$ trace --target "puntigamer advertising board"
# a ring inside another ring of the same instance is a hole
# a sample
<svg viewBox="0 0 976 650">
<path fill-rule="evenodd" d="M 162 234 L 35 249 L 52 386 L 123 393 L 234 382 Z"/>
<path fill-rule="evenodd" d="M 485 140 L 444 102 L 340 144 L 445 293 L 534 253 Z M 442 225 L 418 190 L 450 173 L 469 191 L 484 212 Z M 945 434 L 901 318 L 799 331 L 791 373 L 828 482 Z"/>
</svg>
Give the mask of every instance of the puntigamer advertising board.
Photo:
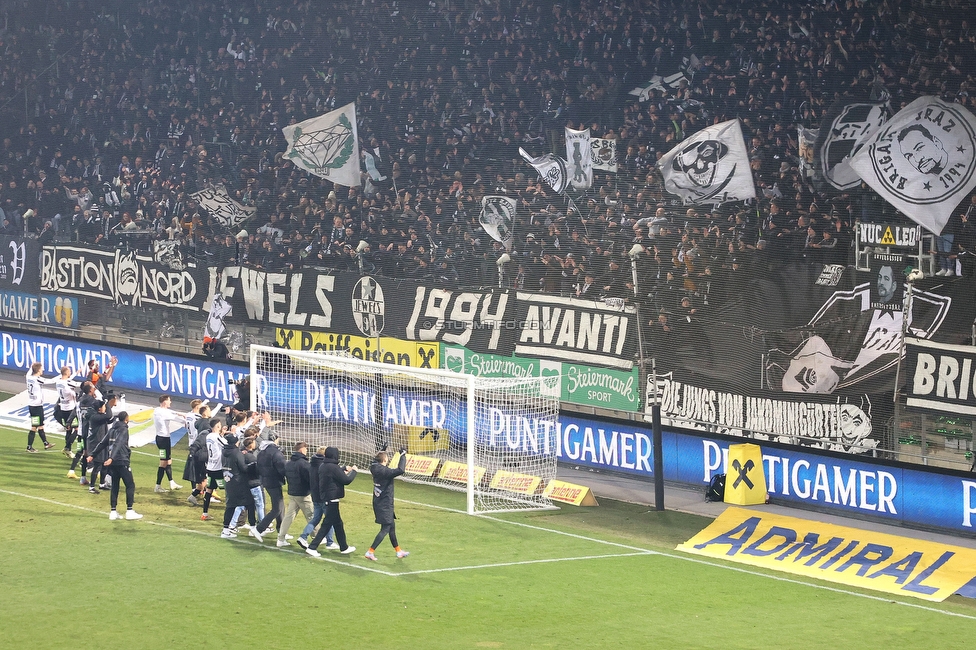
<svg viewBox="0 0 976 650">
<path fill-rule="evenodd" d="M 89 360 L 95 359 L 104 370 L 113 356 L 119 360 L 109 385 L 116 390 L 141 390 L 169 394 L 188 399 L 196 398 L 207 399 L 227 404 L 237 401 L 236 392 L 233 382 L 247 374 L 247 365 L 215 362 L 205 358 L 142 350 L 120 345 L 74 339 L 59 339 L 12 331 L 0 331 L 0 368 L 27 372 L 33 362 L 42 362 L 44 376 L 54 375 L 65 365 L 78 370 L 85 369 Z"/>
<path fill-rule="evenodd" d="M 976 476 L 964 472 L 932 469 L 762 441 L 762 461 L 768 493 L 774 501 L 848 515 L 867 516 L 907 525 L 938 528 L 972 536 L 976 522 Z M 135 389 L 171 394 L 186 399 L 197 397 L 227 403 L 237 400 L 233 381 L 248 373 L 245 364 L 217 363 L 201 358 L 73 339 L 67 340 L 0 330 L 0 368 L 25 372 L 34 361 L 41 362 L 48 377 L 65 364 L 79 369 L 95 358 L 104 368 L 113 355 L 120 360 L 111 382 L 116 389 Z M 540 454 L 554 444 L 560 462 L 650 478 L 654 469 L 651 427 L 638 422 L 580 417 L 563 412 L 558 423 L 530 417 L 516 426 L 505 413 L 489 414 L 480 431 L 491 443 Z M 464 415 L 443 405 L 423 403 L 420 397 L 401 390 L 372 396 L 345 389 L 342 385 L 316 382 L 276 387 L 275 380 L 259 385 L 259 391 L 280 388 L 293 399 L 285 407 L 314 417 L 345 419 L 381 415 L 384 427 L 405 423 L 464 430 Z M 715 473 L 728 473 L 728 446 L 746 439 L 739 437 L 667 429 L 663 437 L 664 479 L 704 487 Z"/>
<path fill-rule="evenodd" d="M 976 475 L 950 470 L 924 469 L 902 463 L 885 462 L 862 457 L 854 458 L 844 453 L 805 449 L 777 443 L 761 442 L 764 472 L 768 494 L 774 501 L 851 516 L 866 516 L 911 526 L 939 528 L 969 535 L 976 533 Z M 562 412 L 556 437 L 559 460 L 564 463 L 651 477 L 653 464 L 651 427 L 632 422 L 584 418 Z M 669 429 L 663 432 L 663 463 L 665 480 L 705 487 L 714 474 L 729 473 L 728 446 L 747 440 L 739 437 L 688 433 Z"/>
</svg>

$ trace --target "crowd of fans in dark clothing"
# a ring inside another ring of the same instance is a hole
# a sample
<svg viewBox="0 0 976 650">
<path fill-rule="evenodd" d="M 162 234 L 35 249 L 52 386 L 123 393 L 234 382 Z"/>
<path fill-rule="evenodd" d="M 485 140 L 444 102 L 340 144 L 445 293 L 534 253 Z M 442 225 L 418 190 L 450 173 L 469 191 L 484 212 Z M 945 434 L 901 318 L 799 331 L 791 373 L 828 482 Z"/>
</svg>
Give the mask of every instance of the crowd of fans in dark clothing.
<svg viewBox="0 0 976 650">
<path fill-rule="evenodd" d="M 893 110 L 929 93 L 975 107 L 976 31 L 952 5 L 905 0 L 741 3 L 707 0 L 698 3 L 510 0 L 350 1 L 285 3 L 171 0 L 95 6 L 67 0 L 37 3 L 18 0 L 4 4 L 0 49 L 0 204 L 3 233 L 36 233 L 42 240 L 150 248 L 152 240 L 177 240 L 182 253 L 216 266 L 243 264 L 274 270 L 312 266 L 378 273 L 453 285 L 505 286 L 583 296 L 651 299 L 656 307 L 692 313 L 724 299 L 745 276 L 796 260 L 848 264 L 855 220 L 897 220 L 894 211 L 868 189 L 836 194 L 819 193 L 798 159 L 797 126 L 816 128 L 833 100 L 844 94 L 867 99 L 890 96 Z M 718 208 L 680 206 L 665 191 L 655 161 L 678 142 L 710 123 L 741 118 L 758 193 L 756 202 Z M 375 160 L 379 173 L 354 190 L 313 177 L 283 158 L 282 128 L 355 101 L 360 144 Z M 570 205 L 519 158 L 518 149 L 562 154 L 565 125 L 618 140 L 618 173 L 597 172 L 594 185 Z M 505 250 L 478 226 L 481 196 L 502 193 L 519 199 L 516 240 L 510 263 L 495 264 Z M 230 229 L 217 225 L 190 195 L 221 182 L 240 203 L 258 208 L 255 219 Z M 959 247 L 974 245 L 971 227 L 962 217 L 968 198 L 948 226 Z M 638 97 L 628 91 L 681 69 L 686 78 Z M 636 274 L 627 254 L 641 244 Z"/>
</svg>

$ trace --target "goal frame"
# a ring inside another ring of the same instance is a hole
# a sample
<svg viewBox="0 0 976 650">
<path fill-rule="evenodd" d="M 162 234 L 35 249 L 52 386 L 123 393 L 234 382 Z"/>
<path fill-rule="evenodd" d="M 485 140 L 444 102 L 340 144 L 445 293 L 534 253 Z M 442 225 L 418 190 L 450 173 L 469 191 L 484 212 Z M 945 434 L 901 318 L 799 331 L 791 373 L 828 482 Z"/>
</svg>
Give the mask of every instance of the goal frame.
<svg viewBox="0 0 976 650">
<path fill-rule="evenodd" d="M 324 357 L 333 357 L 352 362 L 359 367 L 387 373 L 400 371 L 405 374 L 431 379 L 444 378 L 456 383 L 464 379 L 466 420 L 464 434 L 467 473 L 466 496 L 466 510 L 469 515 L 481 514 L 475 509 L 475 492 L 476 404 L 476 382 L 478 376 L 442 369 L 407 367 L 344 356 L 311 351 L 304 351 L 261 345 L 251 345 L 249 353 L 250 391 L 250 402 L 253 409 L 257 410 L 258 402 L 258 356 L 263 353 L 275 355 L 286 355 L 292 358 L 305 359 L 312 363 L 321 363 Z M 556 507 L 551 505 L 534 508 L 541 509 Z M 506 510 L 490 510 L 492 514 Z"/>
</svg>

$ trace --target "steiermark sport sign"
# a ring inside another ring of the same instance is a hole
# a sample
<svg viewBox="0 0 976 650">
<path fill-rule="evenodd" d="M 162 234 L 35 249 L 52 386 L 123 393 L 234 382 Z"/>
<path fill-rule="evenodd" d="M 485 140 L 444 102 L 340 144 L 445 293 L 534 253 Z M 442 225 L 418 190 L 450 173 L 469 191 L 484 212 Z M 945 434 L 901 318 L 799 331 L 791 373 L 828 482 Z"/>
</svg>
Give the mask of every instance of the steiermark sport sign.
<svg viewBox="0 0 976 650">
<path fill-rule="evenodd" d="M 441 364 L 444 369 L 487 377 L 512 377 L 539 376 L 552 378 L 545 384 L 560 401 L 594 407 L 627 411 L 636 411 L 639 407 L 639 372 L 636 367 L 628 371 L 624 371 L 545 359 L 534 359 L 473 352 L 463 347 L 444 344 L 442 349 Z"/>
</svg>

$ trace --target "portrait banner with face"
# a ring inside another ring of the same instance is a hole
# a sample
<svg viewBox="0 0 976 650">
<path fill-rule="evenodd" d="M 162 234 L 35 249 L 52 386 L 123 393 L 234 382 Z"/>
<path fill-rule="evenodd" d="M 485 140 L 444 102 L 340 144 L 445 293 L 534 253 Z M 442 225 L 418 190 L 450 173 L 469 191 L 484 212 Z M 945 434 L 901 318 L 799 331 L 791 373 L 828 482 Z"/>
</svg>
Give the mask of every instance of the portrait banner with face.
<svg viewBox="0 0 976 650">
<path fill-rule="evenodd" d="M 811 129 L 803 126 L 798 126 L 798 140 L 800 165 L 806 174 L 813 169 L 815 144 L 819 136 L 819 129 Z"/>
<path fill-rule="evenodd" d="M 593 168 L 589 129 L 578 131 L 565 127 L 565 135 L 568 169 L 571 185 L 577 189 L 587 189 L 592 186 L 593 178 Z"/>
<path fill-rule="evenodd" d="M 903 307 L 905 269 L 908 261 L 901 255 L 893 254 L 877 254 L 872 257 L 870 267 L 870 299 L 872 308 L 893 311 L 900 311 Z"/>
<path fill-rule="evenodd" d="M 662 173 L 667 191 L 680 197 L 685 204 L 717 205 L 756 197 L 755 187 L 740 122 L 736 120 L 730 120 L 703 129 L 683 141 L 663 156 L 657 164 Z"/>
<path fill-rule="evenodd" d="M 936 97 L 926 96 L 915 100 L 882 126 L 871 141 L 850 161 L 851 168 L 873 189 L 887 201 L 916 222 L 936 234 L 941 234 L 955 206 L 976 187 L 976 117 L 962 105 L 945 103 Z"/>
</svg>

